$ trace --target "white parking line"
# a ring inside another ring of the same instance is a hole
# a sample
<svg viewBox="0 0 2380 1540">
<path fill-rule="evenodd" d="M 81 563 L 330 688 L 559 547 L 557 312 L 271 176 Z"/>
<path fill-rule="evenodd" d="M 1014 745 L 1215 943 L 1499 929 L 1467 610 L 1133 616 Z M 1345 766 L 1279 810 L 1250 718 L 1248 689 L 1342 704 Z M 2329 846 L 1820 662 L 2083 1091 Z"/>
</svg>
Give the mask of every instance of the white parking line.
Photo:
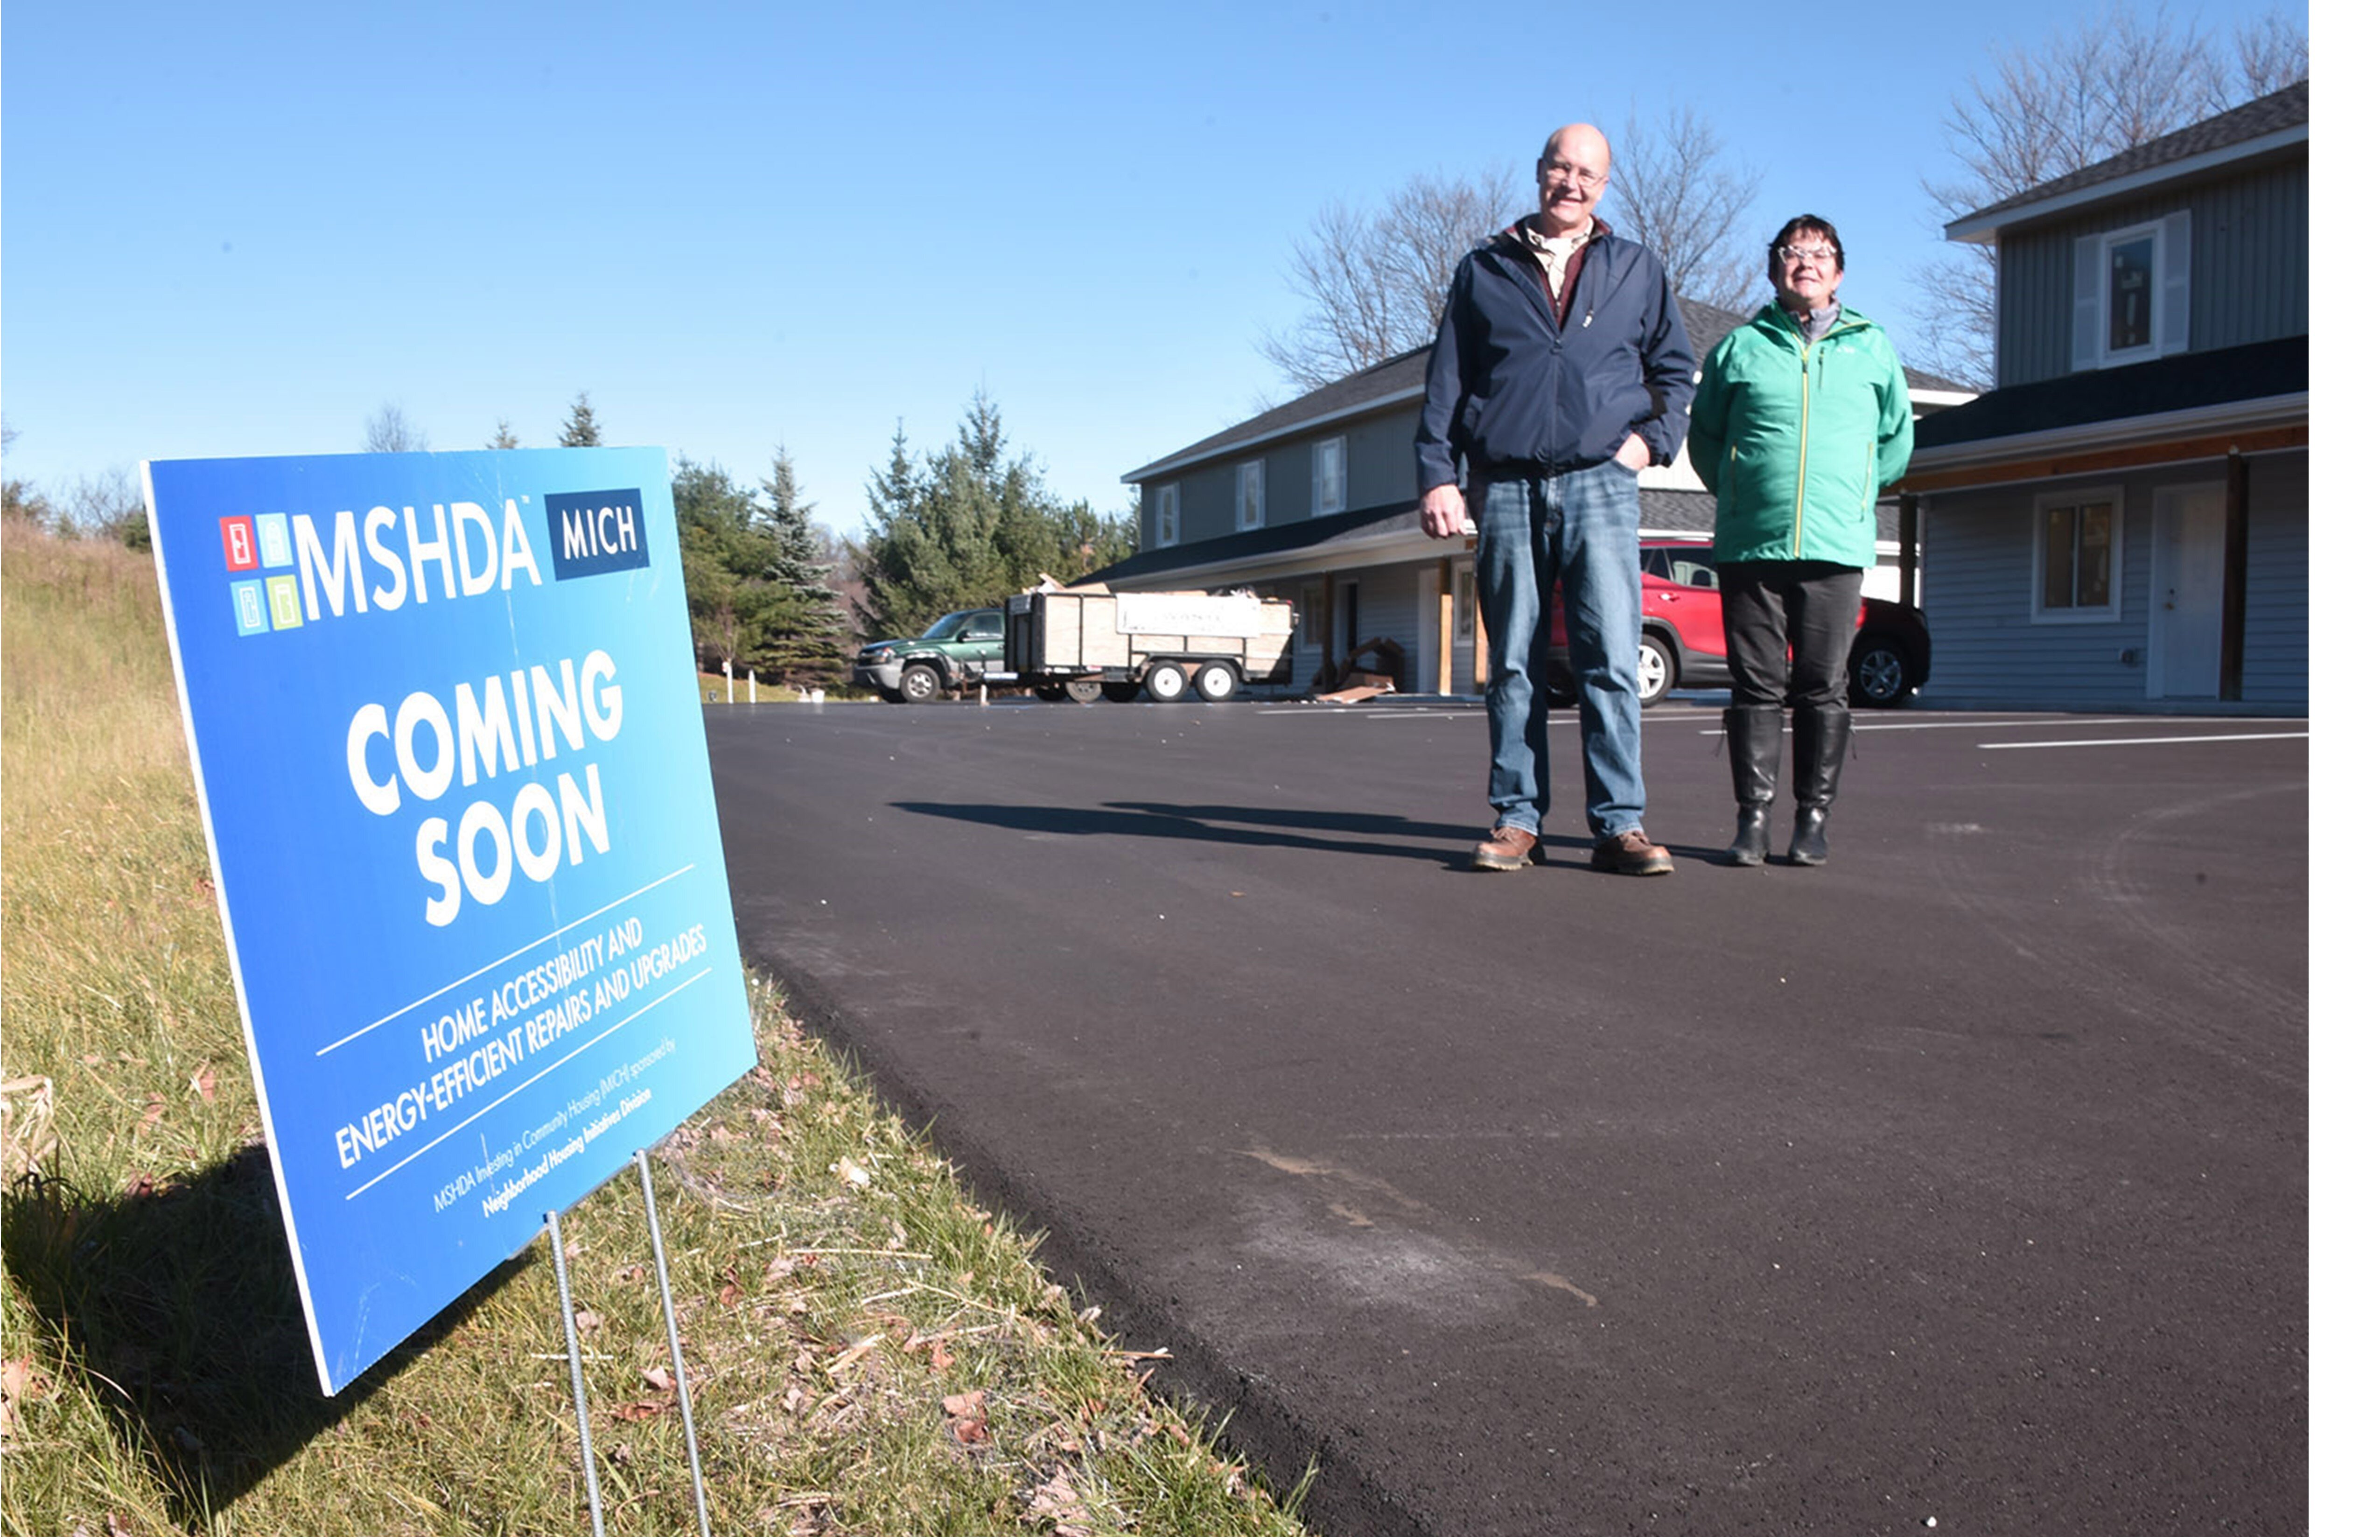
<svg viewBox="0 0 2380 1540">
<path fill-rule="evenodd" d="M 2066 746 L 2116 746 L 2148 744 L 2197 743 L 2310 738 L 2310 732 L 2237 734 L 2183 736 L 2088 740 L 2045 740 L 1978 744 L 1979 749 L 2013 749 Z"/>
<path fill-rule="evenodd" d="M 2121 724 L 2147 724 L 2200 720 L 2186 718 L 2161 718 L 2132 715 L 2091 719 L 2026 719 L 1978 721 L 1953 717 L 1942 719 L 1879 721 L 1873 717 L 1855 717 L 1855 734 L 1908 730 L 2010 728 Z M 1704 735 L 1719 736 L 1723 730 L 1717 727 L 1703 729 Z"/>
</svg>

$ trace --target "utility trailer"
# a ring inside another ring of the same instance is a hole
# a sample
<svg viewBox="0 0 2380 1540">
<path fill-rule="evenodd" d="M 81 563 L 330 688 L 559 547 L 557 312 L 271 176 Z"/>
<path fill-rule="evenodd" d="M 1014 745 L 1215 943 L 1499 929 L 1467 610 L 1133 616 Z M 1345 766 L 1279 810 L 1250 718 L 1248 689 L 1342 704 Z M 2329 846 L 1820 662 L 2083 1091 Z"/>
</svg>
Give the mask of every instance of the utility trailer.
<svg viewBox="0 0 2380 1540">
<path fill-rule="evenodd" d="M 1191 591 L 1114 593 L 1098 585 L 1074 588 L 1046 587 L 1014 596 L 1006 602 L 1005 666 L 1045 700 L 1127 701 L 1142 692 L 1158 703 L 1179 701 L 1193 692 L 1208 702 L 1228 699 L 1244 683 L 1283 684 L 1291 677 L 1294 609 L 1287 600 L 1260 599 L 1251 593 Z"/>
</svg>

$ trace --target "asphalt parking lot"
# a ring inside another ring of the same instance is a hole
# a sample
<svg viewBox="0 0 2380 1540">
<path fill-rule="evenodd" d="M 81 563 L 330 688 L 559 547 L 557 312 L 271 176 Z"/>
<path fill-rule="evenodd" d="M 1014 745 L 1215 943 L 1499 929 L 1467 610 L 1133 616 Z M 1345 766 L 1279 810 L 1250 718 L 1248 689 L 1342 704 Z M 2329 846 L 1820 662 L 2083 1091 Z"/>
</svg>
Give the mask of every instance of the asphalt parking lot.
<svg viewBox="0 0 2380 1540">
<path fill-rule="evenodd" d="M 1573 715 L 1560 715 L 1551 866 L 1509 876 L 1468 871 L 1467 849 L 1487 829 L 1485 729 L 1477 708 L 1405 702 L 1377 709 L 1228 704 L 744 707 L 706 715 L 742 947 L 998 1200 L 1050 1236 L 1044 1254 L 1135 1347 L 1172 1350 L 1164 1382 L 1232 1414 L 1232 1437 L 1285 1483 L 1319 1459 L 1308 1520 L 1322 1531 L 1496 1533 L 2291 1533 L 2308 1525 L 2307 744 L 2304 721 L 1863 711 L 1824 869 L 1720 867 L 1733 819 L 1714 709 L 1674 701 L 1647 715 L 1648 830 L 1679 858 L 1674 877 L 1636 880 L 1587 871 Z"/>
</svg>

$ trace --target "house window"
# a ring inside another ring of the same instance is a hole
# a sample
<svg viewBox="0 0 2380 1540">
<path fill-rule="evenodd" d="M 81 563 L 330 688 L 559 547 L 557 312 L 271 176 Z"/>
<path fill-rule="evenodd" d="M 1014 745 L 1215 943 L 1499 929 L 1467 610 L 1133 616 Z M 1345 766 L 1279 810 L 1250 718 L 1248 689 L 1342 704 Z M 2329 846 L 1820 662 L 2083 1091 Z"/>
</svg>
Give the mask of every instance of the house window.
<svg viewBox="0 0 2380 1540">
<path fill-rule="evenodd" d="M 1313 448 L 1313 515 L 1318 516 L 1340 513 L 1345 509 L 1345 439 L 1341 437 L 1317 443 Z"/>
<path fill-rule="evenodd" d="M 1265 523 L 1265 463 L 1260 460 L 1239 465 L 1237 472 L 1237 529 L 1244 530 L 1261 528 Z"/>
<path fill-rule="evenodd" d="M 2074 370 L 2118 367 L 2187 350 L 2189 344 L 2190 275 L 2190 214 L 2185 211 L 2155 222 L 2079 238 L 2075 248 Z"/>
<path fill-rule="evenodd" d="M 2045 497 L 2037 506 L 2035 527 L 2035 579 L 2034 618 L 2042 622 L 2109 621 L 2120 613 L 2121 540 L 2122 527 L 2120 499 L 2112 491 Z"/>
<path fill-rule="evenodd" d="M 1318 583 L 1306 583 L 1301 588 L 1297 609 L 1299 620 L 1299 637 L 1301 645 L 1319 646 L 1323 639 L 1323 588 Z"/>
<path fill-rule="evenodd" d="M 1454 615 L 1454 640 L 1468 644 L 1475 639 L 1477 605 L 1475 568 L 1465 566 L 1456 573 L 1453 600 Z"/>
<path fill-rule="evenodd" d="M 2153 229 L 2107 245 L 2107 356 L 2152 347 L 2155 334 L 2152 325 L 2156 238 Z"/>
<path fill-rule="evenodd" d="M 1179 540 L 1179 484 L 1165 484 L 1155 489 L 1155 509 L 1152 520 L 1152 542 L 1159 547 L 1173 546 Z"/>
</svg>

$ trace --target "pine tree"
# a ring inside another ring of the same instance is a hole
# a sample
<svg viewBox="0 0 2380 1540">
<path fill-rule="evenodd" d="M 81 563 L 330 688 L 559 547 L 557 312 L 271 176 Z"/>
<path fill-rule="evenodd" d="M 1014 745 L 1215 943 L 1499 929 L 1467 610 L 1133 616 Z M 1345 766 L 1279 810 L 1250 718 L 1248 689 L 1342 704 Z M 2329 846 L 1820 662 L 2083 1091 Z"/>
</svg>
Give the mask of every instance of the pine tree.
<svg viewBox="0 0 2380 1540">
<path fill-rule="evenodd" d="M 772 460 L 771 480 L 764 491 L 759 525 L 772 536 L 776 550 L 766 576 L 780 588 L 782 600 L 774 630 L 754 653 L 759 665 L 788 683 L 805 685 L 824 684 L 841 675 L 844 661 L 843 648 L 850 628 L 834 580 L 834 564 L 827 558 L 823 540 L 813 521 L 815 504 L 804 501 L 789 455 L 781 443 Z"/>
<path fill-rule="evenodd" d="M 776 629 L 784 599 L 768 575 L 778 550 L 771 532 L 756 527 L 753 493 L 738 488 L 719 466 L 698 466 L 682 457 L 673 474 L 672 489 L 680 537 L 681 562 L 698 660 L 731 674 L 739 663 L 750 666 Z"/>
<path fill-rule="evenodd" d="M 601 432 L 589 400 L 588 393 L 582 391 L 574 400 L 558 439 L 560 445 L 565 447 L 593 447 L 601 444 Z"/>
<path fill-rule="evenodd" d="M 487 446 L 491 450 L 511 450 L 519 448 L 519 441 L 510 428 L 508 419 L 500 418 L 493 436 Z"/>
<path fill-rule="evenodd" d="M 991 605 L 1037 583 L 1044 573 L 1069 581 L 1131 552 L 1129 519 L 1099 519 L 1084 503 L 1062 508 L 1049 495 L 1029 455 L 1012 455 L 997 406 L 978 392 L 950 446 L 929 456 L 922 476 L 909 455 L 905 433 L 896 430 L 890 467 L 870 476 L 868 526 L 858 566 L 864 589 L 859 616 L 871 637 L 916 635 L 938 616 L 954 610 Z"/>
</svg>

